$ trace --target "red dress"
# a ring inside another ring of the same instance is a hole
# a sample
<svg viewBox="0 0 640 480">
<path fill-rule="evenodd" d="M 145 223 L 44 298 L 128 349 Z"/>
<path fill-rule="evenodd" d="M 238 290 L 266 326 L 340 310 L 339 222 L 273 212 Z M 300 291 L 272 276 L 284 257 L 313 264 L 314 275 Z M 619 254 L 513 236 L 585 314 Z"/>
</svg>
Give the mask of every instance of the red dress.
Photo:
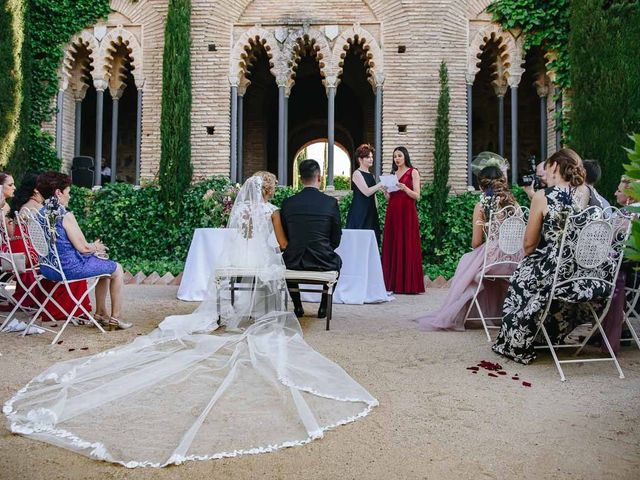
<svg viewBox="0 0 640 480">
<path fill-rule="evenodd" d="M 384 228 L 382 255 L 382 264 L 386 289 L 399 294 L 416 294 L 425 292 L 420 236 L 416 201 L 410 197 L 402 190 L 390 193 Z M 412 172 L 414 168 L 409 168 L 398 181 L 413 190 Z"/>
<path fill-rule="evenodd" d="M 48 301 L 45 306 L 45 312 L 40 316 L 44 320 L 65 320 L 74 307 L 75 303 L 71 298 L 63 285 L 59 285 L 52 297 L 60 306 L 65 311 L 61 311 L 52 301 Z M 11 246 L 12 253 L 25 253 L 25 246 L 19 226 L 16 225 L 13 239 L 10 240 Z M 78 299 L 85 294 L 87 287 L 87 282 L 74 282 L 70 284 L 70 289 L 73 295 Z M 23 283 L 28 288 L 36 281 L 32 272 L 28 271 L 19 275 Z M 38 256 L 29 243 L 28 254 L 26 258 L 27 266 L 37 264 Z M 45 296 L 36 285 L 31 291 L 32 295 L 40 302 L 45 301 Z M 24 295 L 25 291 L 17 281 L 16 283 L 16 289 L 14 293 L 14 297 L 17 301 Z M 51 292 L 56 283 L 48 280 L 42 280 L 42 288 L 47 292 Z M 89 295 L 83 300 L 82 305 L 90 312 L 92 307 Z M 27 296 L 22 305 L 26 307 L 36 307 L 31 297 Z M 77 309 L 73 316 L 77 317 L 84 317 L 83 310 Z"/>
</svg>

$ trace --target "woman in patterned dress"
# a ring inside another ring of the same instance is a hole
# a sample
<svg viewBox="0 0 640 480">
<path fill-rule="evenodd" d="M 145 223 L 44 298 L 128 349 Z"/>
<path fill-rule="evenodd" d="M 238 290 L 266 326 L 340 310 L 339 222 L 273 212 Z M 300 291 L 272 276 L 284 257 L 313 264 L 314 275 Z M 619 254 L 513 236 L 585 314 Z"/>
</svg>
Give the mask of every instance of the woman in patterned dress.
<svg viewBox="0 0 640 480">
<path fill-rule="evenodd" d="M 513 274 L 503 308 L 503 318 L 500 332 L 492 348 L 494 352 L 510 358 L 518 363 L 527 364 L 536 358 L 534 347 L 539 322 L 552 288 L 557 258 L 566 218 L 586 208 L 590 199 L 590 192 L 585 183 L 585 173 L 580 156 L 571 149 L 561 149 L 545 161 L 545 170 L 548 187 L 535 193 L 531 205 L 530 215 L 525 234 L 524 247 L 526 256 Z M 560 343 L 572 329 L 574 321 L 581 317 L 575 313 L 582 305 L 562 302 L 553 302 L 544 324 L 553 344 Z M 585 293 L 589 291 L 591 299 L 603 296 L 606 286 L 594 281 L 587 286 L 584 282 L 563 292 L 563 298 L 586 301 Z"/>
</svg>

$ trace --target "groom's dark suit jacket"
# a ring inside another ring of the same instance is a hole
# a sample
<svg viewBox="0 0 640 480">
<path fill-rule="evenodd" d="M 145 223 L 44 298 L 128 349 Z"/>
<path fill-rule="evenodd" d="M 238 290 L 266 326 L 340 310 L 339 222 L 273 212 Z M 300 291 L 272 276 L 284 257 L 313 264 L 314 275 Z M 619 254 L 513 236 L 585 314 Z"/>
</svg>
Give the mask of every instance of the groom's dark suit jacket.
<svg viewBox="0 0 640 480">
<path fill-rule="evenodd" d="M 288 239 L 288 246 L 282 255 L 287 268 L 294 270 L 329 271 L 334 270 L 340 271 L 342 262 L 335 249 L 339 246 L 342 234 L 339 210 L 337 200 L 312 187 L 306 187 L 299 193 L 283 201 L 280 213 L 284 230 Z"/>
</svg>

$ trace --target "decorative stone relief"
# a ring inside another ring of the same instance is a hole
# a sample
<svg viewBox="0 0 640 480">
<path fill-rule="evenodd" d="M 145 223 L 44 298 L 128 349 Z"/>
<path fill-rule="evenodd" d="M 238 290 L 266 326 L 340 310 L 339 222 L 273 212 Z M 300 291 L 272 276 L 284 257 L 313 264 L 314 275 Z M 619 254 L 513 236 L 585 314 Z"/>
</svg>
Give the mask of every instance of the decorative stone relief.
<svg viewBox="0 0 640 480">
<path fill-rule="evenodd" d="M 280 43 L 284 43 L 287 38 L 288 34 L 288 29 L 285 27 L 276 27 L 275 32 L 275 36 L 276 40 Z"/>
</svg>

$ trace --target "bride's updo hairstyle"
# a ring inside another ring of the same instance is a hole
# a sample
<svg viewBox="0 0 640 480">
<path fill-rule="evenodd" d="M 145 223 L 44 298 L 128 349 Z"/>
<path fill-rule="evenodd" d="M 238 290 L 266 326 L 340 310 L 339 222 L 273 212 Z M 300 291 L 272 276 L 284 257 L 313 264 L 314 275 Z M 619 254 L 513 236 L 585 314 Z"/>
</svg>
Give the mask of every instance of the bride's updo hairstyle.
<svg viewBox="0 0 640 480">
<path fill-rule="evenodd" d="M 507 206 L 511 206 L 516 204 L 516 200 L 509 188 L 507 180 L 502 170 L 497 166 L 487 166 L 481 170 L 478 176 L 478 180 L 480 188 L 485 195 L 492 198 L 492 207 L 499 210 Z"/>
<path fill-rule="evenodd" d="M 277 184 L 277 177 L 273 174 L 269 172 L 265 171 L 259 171 L 255 172 L 253 176 L 260 177 L 262 180 L 262 194 L 266 201 L 267 200 L 271 199 L 274 195 Z"/>
<path fill-rule="evenodd" d="M 565 181 L 569 182 L 572 187 L 577 187 L 585 183 L 586 176 L 586 172 L 583 166 L 582 158 L 572 149 L 565 148 L 560 150 L 555 153 L 545 161 L 545 167 L 550 166 L 554 164 L 558 164 L 558 171 L 560 175 Z"/>
</svg>

